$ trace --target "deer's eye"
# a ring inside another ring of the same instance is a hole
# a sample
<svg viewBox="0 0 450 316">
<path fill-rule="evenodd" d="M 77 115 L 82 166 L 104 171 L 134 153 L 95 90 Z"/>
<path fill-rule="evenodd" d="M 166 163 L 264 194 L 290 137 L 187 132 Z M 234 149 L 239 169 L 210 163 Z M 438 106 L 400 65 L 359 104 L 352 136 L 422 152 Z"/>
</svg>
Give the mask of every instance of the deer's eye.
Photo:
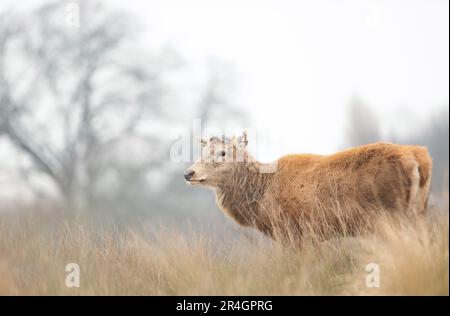
<svg viewBox="0 0 450 316">
<path fill-rule="evenodd" d="M 223 157 L 227 154 L 226 153 L 225 151 L 221 151 L 219 155 L 222 157 Z"/>
</svg>

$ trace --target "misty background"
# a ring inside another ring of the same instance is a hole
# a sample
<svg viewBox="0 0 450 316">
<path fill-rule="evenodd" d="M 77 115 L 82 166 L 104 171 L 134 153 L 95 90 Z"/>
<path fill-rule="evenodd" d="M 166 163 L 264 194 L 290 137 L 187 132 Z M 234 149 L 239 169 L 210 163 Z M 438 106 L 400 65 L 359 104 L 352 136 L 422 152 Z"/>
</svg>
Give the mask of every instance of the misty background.
<svg viewBox="0 0 450 316">
<path fill-rule="evenodd" d="M 349 147 L 379 141 L 426 145 L 433 159 L 432 205 L 448 205 L 449 125 L 448 119 L 449 53 L 448 1 L 248 1 L 243 5 L 235 1 L 148 1 L 127 1 L 126 5 L 118 1 L 63 1 L 55 2 L 22 0 L 0 2 L 0 212 L 11 213 L 24 211 L 53 212 L 69 216 L 90 215 L 102 222 L 177 225 L 188 222 L 207 226 L 213 223 L 230 225 L 215 205 L 213 192 L 205 188 L 191 188 L 183 181 L 183 172 L 189 164 L 170 160 L 171 147 L 183 131 L 190 133 L 194 119 L 201 119 L 203 128 L 253 128 L 265 144 L 254 153 L 259 160 L 269 161 L 289 153 L 313 152 L 326 154 Z"/>
</svg>

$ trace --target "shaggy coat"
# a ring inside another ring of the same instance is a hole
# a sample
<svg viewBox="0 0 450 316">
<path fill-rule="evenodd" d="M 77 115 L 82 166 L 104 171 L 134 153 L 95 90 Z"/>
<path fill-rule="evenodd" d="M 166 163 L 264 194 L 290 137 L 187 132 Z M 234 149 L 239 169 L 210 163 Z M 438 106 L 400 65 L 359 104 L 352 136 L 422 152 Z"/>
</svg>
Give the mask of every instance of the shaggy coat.
<svg viewBox="0 0 450 316">
<path fill-rule="evenodd" d="M 376 143 L 350 149 L 330 155 L 297 154 L 284 156 L 275 162 L 275 171 L 271 173 L 260 172 L 265 165 L 255 161 L 233 164 L 226 176 L 214 186 L 218 203 L 222 210 L 241 225 L 256 228 L 266 234 L 275 238 L 278 233 L 285 234 L 294 232 L 301 234 L 306 226 L 322 231 L 331 228 L 335 231 L 352 233 L 366 220 L 380 210 L 391 212 L 424 212 L 426 208 L 431 175 L 432 162 L 426 148 L 418 146 L 408 146 L 383 143 Z"/>
</svg>

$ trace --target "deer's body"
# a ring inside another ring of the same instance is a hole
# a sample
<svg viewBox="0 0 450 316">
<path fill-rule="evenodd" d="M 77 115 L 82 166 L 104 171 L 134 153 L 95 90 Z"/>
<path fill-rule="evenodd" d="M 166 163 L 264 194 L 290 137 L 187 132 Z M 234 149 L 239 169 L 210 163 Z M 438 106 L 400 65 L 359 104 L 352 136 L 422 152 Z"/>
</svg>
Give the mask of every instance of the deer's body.
<svg viewBox="0 0 450 316">
<path fill-rule="evenodd" d="M 228 167 L 228 174 L 214 185 L 218 203 L 222 210 L 241 225 L 253 227 L 273 237 L 275 229 L 297 228 L 304 224 L 334 226 L 351 230 L 368 215 L 380 209 L 390 212 L 424 211 L 426 207 L 431 175 L 431 160 L 425 147 L 377 143 L 358 147 L 327 156 L 307 154 L 290 155 L 282 157 L 272 165 L 274 172 L 264 173 L 260 172 L 267 166 L 255 161 L 235 163 Z"/>
</svg>

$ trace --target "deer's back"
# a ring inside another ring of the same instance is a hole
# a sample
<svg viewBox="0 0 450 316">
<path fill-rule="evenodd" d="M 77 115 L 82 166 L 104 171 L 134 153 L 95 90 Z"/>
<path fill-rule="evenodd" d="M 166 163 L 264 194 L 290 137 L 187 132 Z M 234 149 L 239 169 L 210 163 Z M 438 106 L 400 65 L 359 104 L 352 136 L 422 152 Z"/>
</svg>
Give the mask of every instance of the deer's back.
<svg viewBox="0 0 450 316">
<path fill-rule="evenodd" d="M 273 191 L 278 202 L 286 212 L 295 213 L 300 212 L 304 214 L 312 211 L 323 210 L 330 212 L 339 209 L 344 210 L 352 206 L 362 209 L 367 208 L 382 208 L 390 210 L 394 210 L 407 207 L 410 200 L 411 189 L 417 179 L 418 186 L 423 189 L 429 182 L 431 167 L 431 160 L 425 147 L 409 146 L 381 143 L 377 143 L 349 149 L 332 155 L 323 156 L 317 155 L 289 155 L 279 159 L 277 172 L 275 178 Z"/>
</svg>

